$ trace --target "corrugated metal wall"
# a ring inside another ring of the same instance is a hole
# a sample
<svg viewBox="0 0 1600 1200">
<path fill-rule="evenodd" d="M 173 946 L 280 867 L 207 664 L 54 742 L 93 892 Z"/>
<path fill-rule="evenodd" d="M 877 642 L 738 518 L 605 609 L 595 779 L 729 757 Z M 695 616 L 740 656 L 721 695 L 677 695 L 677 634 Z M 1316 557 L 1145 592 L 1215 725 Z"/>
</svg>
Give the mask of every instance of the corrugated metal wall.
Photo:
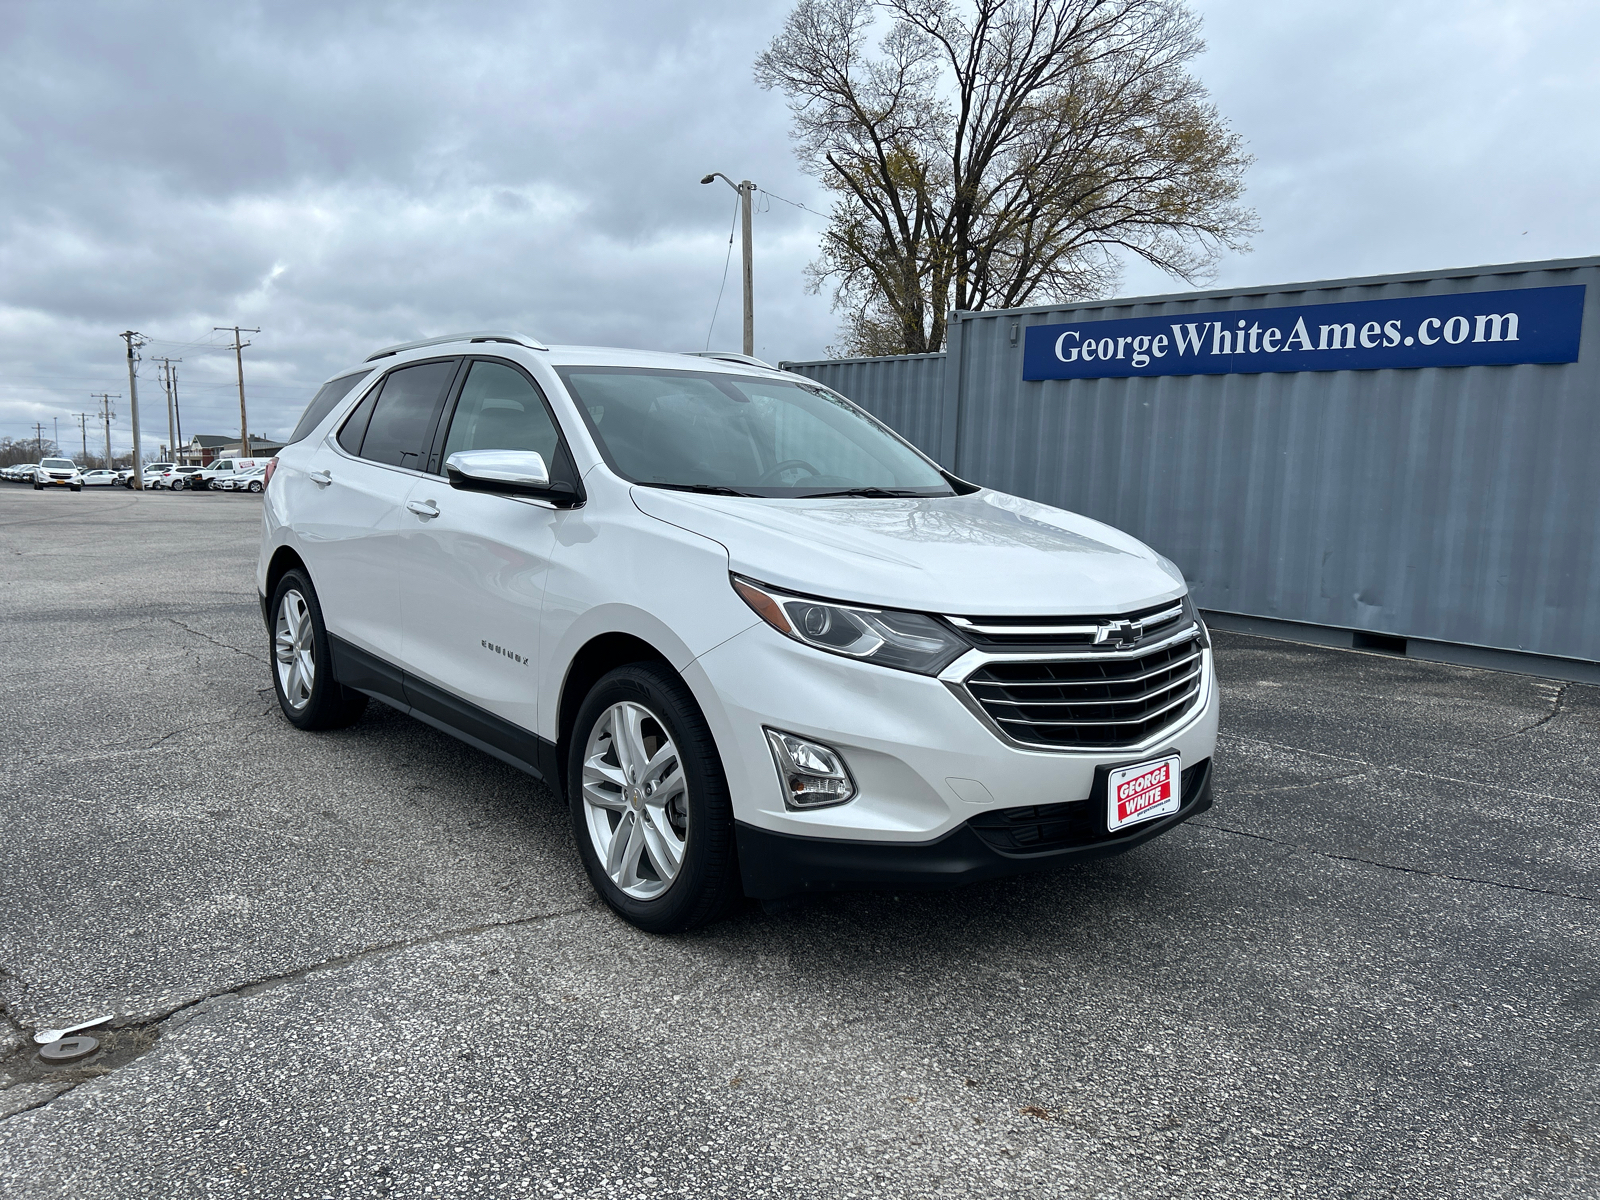
<svg viewBox="0 0 1600 1200">
<path fill-rule="evenodd" d="M 801 373 L 850 398 L 875 415 L 927 453 L 938 455 L 944 410 L 940 401 L 945 383 L 945 353 L 882 358 L 869 358 L 778 364 L 783 368 Z"/>
<path fill-rule="evenodd" d="M 1600 304 L 1585 305 L 1582 359 L 1569 364 L 1023 382 L 1021 326 L 1552 285 L 1600 283 L 1600 258 L 1012 311 L 961 315 L 950 333 L 952 372 L 936 385 L 927 378 L 934 356 L 918 356 L 896 372 L 895 359 L 793 366 L 861 402 L 965 478 L 1101 519 L 1146 541 L 1184 568 L 1202 608 L 1429 640 L 1597 661 L 1600 649 Z"/>
</svg>

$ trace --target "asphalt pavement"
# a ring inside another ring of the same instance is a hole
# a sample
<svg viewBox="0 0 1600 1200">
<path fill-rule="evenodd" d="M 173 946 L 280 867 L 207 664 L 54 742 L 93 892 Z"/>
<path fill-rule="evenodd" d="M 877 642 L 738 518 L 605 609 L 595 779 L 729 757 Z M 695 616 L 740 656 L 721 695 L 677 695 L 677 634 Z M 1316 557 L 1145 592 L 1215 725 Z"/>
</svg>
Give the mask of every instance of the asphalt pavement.
<svg viewBox="0 0 1600 1200">
<path fill-rule="evenodd" d="M 1600 1182 L 1600 688 L 1217 633 L 1224 707 L 1213 810 L 1124 857 L 943 894 L 842 895 L 770 914 L 753 905 L 710 928 L 669 940 L 633 931 L 591 896 L 560 803 L 529 777 L 377 704 L 350 730 L 307 736 L 278 714 L 254 589 L 258 496 L 47 492 L 0 484 L 0 1187 L 6 1197 L 875 1197 L 1595 1197 Z M 39 1063 L 30 1033 L 113 1012 L 97 1055 L 64 1068 Z"/>
</svg>

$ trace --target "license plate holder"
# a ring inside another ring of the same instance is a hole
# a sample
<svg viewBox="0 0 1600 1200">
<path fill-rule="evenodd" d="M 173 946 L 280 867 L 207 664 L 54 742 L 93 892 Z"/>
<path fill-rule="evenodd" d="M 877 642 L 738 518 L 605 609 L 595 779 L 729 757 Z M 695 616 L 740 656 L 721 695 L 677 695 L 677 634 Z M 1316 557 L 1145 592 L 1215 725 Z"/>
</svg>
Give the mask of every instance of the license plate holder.
<svg viewBox="0 0 1600 1200">
<path fill-rule="evenodd" d="M 1175 751 L 1118 767 L 1105 768 L 1105 796 L 1107 829 L 1110 833 L 1178 812 L 1182 801 L 1181 756 Z"/>
</svg>

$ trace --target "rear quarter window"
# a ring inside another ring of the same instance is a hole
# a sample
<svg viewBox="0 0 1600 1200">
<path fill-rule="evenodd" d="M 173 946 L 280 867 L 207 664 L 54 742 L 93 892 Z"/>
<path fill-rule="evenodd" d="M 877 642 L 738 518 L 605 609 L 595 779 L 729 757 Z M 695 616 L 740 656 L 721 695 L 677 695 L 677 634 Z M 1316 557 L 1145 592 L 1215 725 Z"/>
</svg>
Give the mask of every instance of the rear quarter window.
<svg viewBox="0 0 1600 1200">
<path fill-rule="evenodd" d="M 324 384 L 307 407 L 300 420 L 285 444 L 292 444 L 305 439 L 356 386 L 370 375 L 370 371 L 363 370 L 349 375 L 339 377 Z"/>
</svg>

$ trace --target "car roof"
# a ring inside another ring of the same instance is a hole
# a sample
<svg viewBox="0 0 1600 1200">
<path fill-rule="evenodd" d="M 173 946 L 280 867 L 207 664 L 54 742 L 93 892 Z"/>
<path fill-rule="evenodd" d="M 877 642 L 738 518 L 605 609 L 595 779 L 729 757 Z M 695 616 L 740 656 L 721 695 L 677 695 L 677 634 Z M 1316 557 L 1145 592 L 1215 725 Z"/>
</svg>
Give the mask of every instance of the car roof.
<svg viewBox="0 0 1600 1200">
<path fill-rule="evenodd" d="M 495 332 L 460 334 L 382 349 L 366 360 L 330 376 L 330 380 L 381 370 L 409 361 L 462 353 L 489 353 L 527 361 L 544 361 L 555 367 L 596 366 L 621 366 L 785 379 L 804 378 L 743 356 L 713 357 L 700 352 L 686 353 L 603 346 L 562 344 L 546 346 L 525 335 Z"/>
</svg>

